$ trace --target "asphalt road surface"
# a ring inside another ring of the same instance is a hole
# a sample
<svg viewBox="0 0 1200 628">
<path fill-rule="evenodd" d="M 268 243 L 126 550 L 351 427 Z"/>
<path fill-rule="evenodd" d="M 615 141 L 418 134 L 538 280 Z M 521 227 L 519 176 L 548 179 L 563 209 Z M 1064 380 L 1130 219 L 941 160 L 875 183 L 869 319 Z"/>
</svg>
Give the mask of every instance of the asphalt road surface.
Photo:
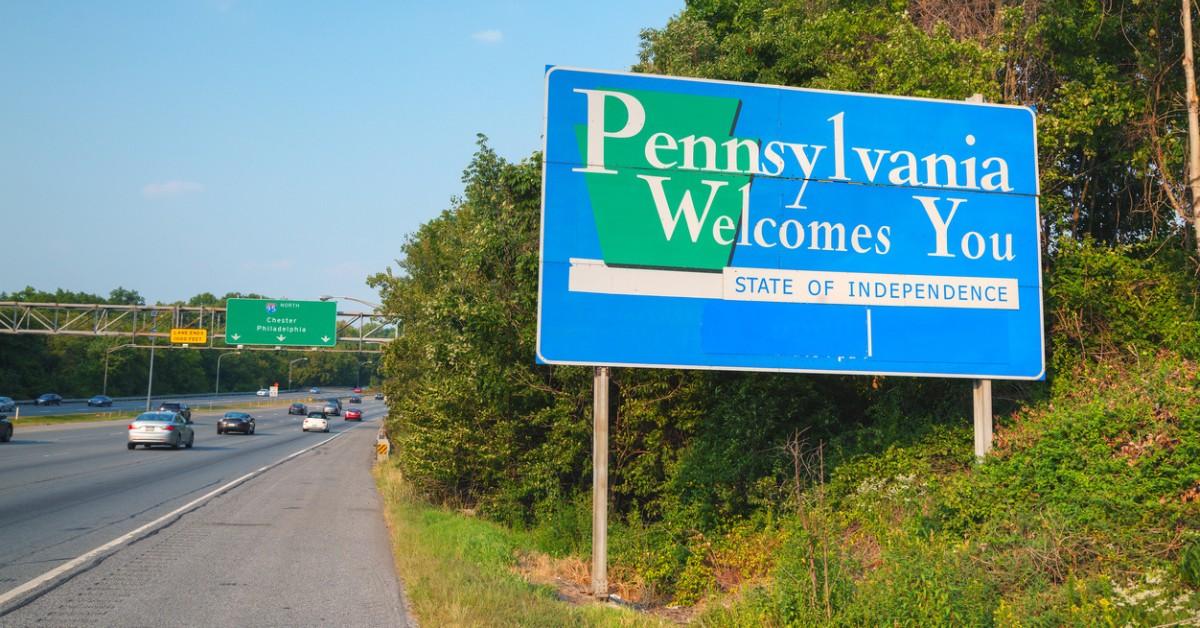
<svg viewBox="0 0 1200 628">
<path fill-rule="evenodd" d="M 11 443 L 0 445 L 0 625 L 243 626 L 406 626 L 403 599 L 370 470 L 378 421 L 385 411 L 381 402 L 365 401 L 366 421 L 349 423 L 334 417 L 329 434 L 300 432 L 301 417 L 285 415 L 286 408 L 256 411 L 256 435 L 216 435 L 216 414 L 195 413 L 196 444 L 193 449 L 126 450 L 126 422 L 19 429 Z"/>
<path fill-rule="evenodd" d="M 22 419 L 41 416 L 95 413 L 119 411 L 145 411 L 145 397 L 133 400 L 114 400 L 112 407 L 90 407 L 84 402 L 75 402 L 65 403 L 59 406 L 37 406 L 30 404 L 19 404 L 19 415 Z M 178 397 L 154 395 L 151 399 L 153 408 L 157 408 L 157 404 L 166 401 L 181 401 L 196 409 L 201 409 L 216 405 L 223 405 L 246 402 L 264 401 L 269 398 L 258 397 L 254 394 L 242 394 L 225 393 L 218 395 L 199 397 Z M 321 399 L 334 396 L 344 397 L 353 394 L 349 388 L 321 388 L 319 394 L 308 393 L 306 389 L 300 392 L 280 393 L 278 399 L 293 401 L 305 401 L 309 399 Z M 8 412 L 9 418 L 14 417 L 14 413 Z M 372 397 L 374 393 L 363 393 Z"/>
</svg>

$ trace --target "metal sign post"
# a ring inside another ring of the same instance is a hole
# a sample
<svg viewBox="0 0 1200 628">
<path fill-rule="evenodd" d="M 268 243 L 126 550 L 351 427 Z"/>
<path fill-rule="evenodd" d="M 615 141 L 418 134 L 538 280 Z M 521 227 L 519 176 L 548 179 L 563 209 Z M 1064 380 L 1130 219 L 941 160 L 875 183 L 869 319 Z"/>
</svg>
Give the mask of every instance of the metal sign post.
<svg viewBox="0 0 1200 628">
<path fill-rule="evenodd" d="M 609 367 L 605 366 L 594 367 L 594 389 L 593 478 L 592 587 L 595 598 L 608 599 L 607 564 L 607 515 L 609 435 Z"/>
<path fill-rule="evenodd" d="M 992 392 L 991 380 L 983 379 L 973 381 L 974 446 L 977 463 L 981 461 L 992 448 L 993 432 Z"/>
</svg>

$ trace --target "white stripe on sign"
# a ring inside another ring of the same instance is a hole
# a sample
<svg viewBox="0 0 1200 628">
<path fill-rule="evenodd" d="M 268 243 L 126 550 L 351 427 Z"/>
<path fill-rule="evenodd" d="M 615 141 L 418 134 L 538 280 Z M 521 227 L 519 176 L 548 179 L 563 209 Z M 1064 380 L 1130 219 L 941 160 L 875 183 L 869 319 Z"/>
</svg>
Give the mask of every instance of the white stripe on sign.
<svg viewBox="0 0 1200 628">
<path fill-rule="evenodd" d="M 1018 281 L 1012 278 L 968 277 L 925 275 L 866 273 L 727 267 L 721 273 L 697 271 L 610 267 L 598 260 L 572 259 L 569 275 L 569 290 L 577 292 L 648 296 L 700 298 L 745 301 L 809 303 L 817 304 L 1015 310 L 1019 309 Z"/>
</svg>

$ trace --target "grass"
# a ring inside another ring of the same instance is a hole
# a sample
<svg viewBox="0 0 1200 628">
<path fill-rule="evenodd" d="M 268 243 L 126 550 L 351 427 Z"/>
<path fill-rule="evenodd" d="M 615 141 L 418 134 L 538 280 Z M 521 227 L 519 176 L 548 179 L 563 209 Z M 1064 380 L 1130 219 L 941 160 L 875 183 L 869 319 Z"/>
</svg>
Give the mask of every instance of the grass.
<svg viewBox="0 0 1200 628">
<path fill-rule="evenodd" d="M 489 522 L 425 503 L 415 496 L 396 467 L 387 463 L 376 466 L 375 475 L 389 526 L 395 561 L 413 611 L 420 625 L 436 626 L 662 626 L 662 621 L 624 609 L 598 604 L 575 605 L 560 601 L 551 587 L 529 584 L 514 571 L 519 555 L 533 550 L 533 542 L 519 533 Z"/>
</svg>

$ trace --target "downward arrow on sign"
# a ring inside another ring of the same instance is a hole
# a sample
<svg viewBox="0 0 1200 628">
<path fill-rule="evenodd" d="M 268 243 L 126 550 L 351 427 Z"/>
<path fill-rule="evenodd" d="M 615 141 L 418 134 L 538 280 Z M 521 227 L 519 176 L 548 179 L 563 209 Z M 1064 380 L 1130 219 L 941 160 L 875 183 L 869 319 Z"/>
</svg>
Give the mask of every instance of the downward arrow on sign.
<svg viewBox="0 0 1200 628">
<path fill-rule="evenodd" d="M 281 342 L 285 340 L 285 336 L 283 335 L 278 335 L 277 338 L 277 340 Z"/>
<path fill-rule="evenodd" d="M 322 336 L 321 339 L 324 342 L 329 342 L 330 338 L 327 336 Z"/>
<path fill-rule="evenodd" d="M 240 334 L 236 334 L 236 333 L 231 336 L 231 338 L 235 341 L 236 341 L 240 338 Z"/>
</svg>

